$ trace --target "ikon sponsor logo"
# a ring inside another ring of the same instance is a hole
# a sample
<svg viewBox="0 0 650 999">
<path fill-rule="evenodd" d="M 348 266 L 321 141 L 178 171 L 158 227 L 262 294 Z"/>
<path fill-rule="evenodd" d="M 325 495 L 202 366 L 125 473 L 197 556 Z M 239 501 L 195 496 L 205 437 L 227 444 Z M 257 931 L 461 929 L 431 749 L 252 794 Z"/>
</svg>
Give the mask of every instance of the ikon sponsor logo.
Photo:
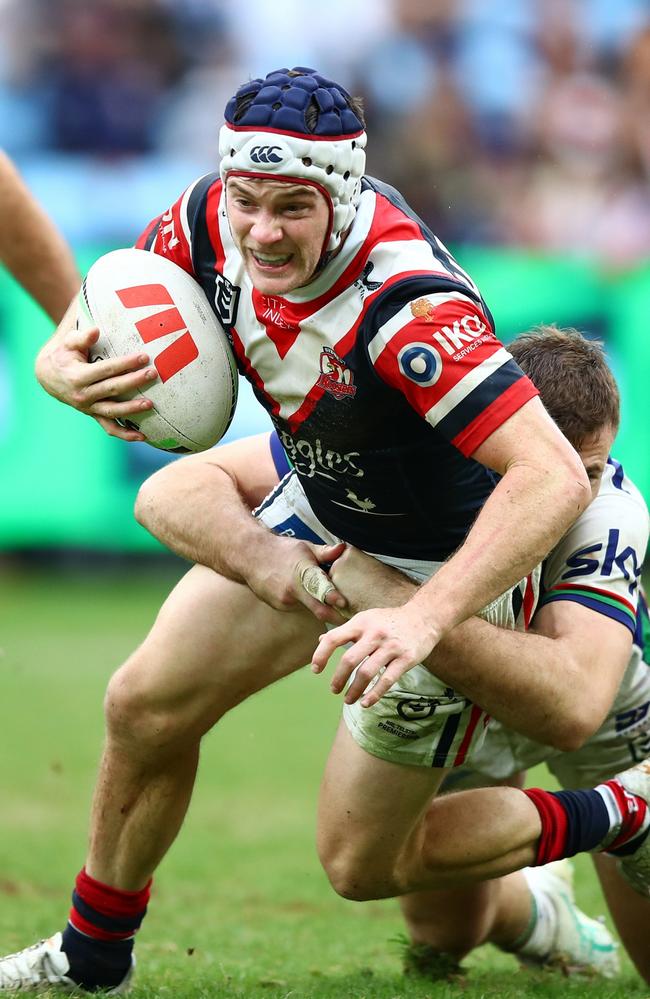
<svg viewBox="0 0 650 999">
<path fill-rule="evenodd" d="M 432 336 L 440 345 L 449 356 L 461 352 L 455 359 L 459 360 L 467 352 L 466 345 L 491 332 L 487 326 L 477 314 L 468 314 L 458 320 L 454 320 L 451 325 L 441 325 L 439 329 L 433 332 Z M 433 323 L 437 321 L 436 308 L 424 297 L 411 303 L 411 311 L 414 317 Z"/>
<path fill-rule="evenodd" d="M 320 357 L 320 375 L 316 385 L 323 388 L 337 400 L 354 397 L 357 390 L 353 383 L 353 373 L 331 347 L 323 346 Z"/>
<path fill-rule="evenodd" d="M 281 146 L 256 146 L 251 150 L 250 159 L 254 162 L 259 164 L 272 163 L 278 163 L 282 161 L 283 157 L 281 153 Z"/>
<path fill-rule="evenodd" d="M 166 382 L 199 356 L 198 349 L 168 290 L 159 283 L 129 287 L 115 292 L 125 308 L 132 309 L 147 306 L 171 306 L 134 322 L 143 343 L 147 344 L 168 335 L 183 331 L 181 335 L 175 339 L 155 357 L 154 364 L 159 374 L 161 381 Z"/>
</svg>

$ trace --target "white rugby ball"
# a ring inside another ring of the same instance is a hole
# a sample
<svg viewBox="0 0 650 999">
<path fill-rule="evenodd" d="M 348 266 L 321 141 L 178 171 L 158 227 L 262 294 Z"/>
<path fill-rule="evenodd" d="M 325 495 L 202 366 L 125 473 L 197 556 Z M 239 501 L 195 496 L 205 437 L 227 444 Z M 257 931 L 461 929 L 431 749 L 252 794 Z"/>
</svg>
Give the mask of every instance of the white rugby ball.
<svg viewBox="0 0 650 999">
<path fill-rule="evenodd" d="M 146 351 L 158 372 L 158 379 L 140 391 L 121 398 L 139 394 L 151 400 L 154 408 L 131 416 L 122 423 L 140 431 L 153 447 L 175 452 L 199 452 L 213 446 L 225 433 L 231 422 L 237 400 L 238 378 L 234 356 L 228 339 L 199 284 L 179 266 L 155 253 L 133 248 L 113 251 L 99 258 L 89 270 L 79 295 L 80 321 L 99 327 L 100 336 L 90 355 L 91 361 Z"/>
</svg>

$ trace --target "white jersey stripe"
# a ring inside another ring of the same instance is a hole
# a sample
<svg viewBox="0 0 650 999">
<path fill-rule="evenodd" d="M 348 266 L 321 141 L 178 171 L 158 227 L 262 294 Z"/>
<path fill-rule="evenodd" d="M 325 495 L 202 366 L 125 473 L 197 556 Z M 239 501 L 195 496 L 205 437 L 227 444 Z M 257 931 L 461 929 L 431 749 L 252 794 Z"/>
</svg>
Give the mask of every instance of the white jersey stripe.
<svg viewBox="0 0 650 999">
<path fill-rule="evenodd" d="M 439 423 L 476 388 L 496 371 L 511 359 L 511 354 L 503 346 L 475 368 L 470 368 L 465 376 L 438 402 L 425 414 L 428 422 L 434 427 Z"/>
</svg>

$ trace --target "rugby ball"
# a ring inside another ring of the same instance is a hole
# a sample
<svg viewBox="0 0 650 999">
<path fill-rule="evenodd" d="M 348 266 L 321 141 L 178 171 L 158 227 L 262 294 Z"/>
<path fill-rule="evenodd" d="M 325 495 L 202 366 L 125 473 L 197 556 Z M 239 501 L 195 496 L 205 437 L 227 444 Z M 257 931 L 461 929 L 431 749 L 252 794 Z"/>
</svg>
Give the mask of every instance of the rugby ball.
<svg viewBox="0 0 650 999">
<path fill-rule="evenodd" d="M 179 453 L 203 451 L 218 442 L 230 425 L 237 401 L 238 377 L 234 356 L 227 337 L 200 285 L 179 266 L 155 253 L 131 248 L 108 252 L 92 265 L 83 283 L 79 296 L 79 324 L 86 322 L 99 328 L 100 336 L 90 355 L 91 362 L 143 351 L 147 353 L 158 372 L 157 380 L 136 393 L 121 398 L 130 398 L 137 393 L 151 400 L 154 408 L 120 422 L 141 432 L 153 447 Z"/>
</svg>

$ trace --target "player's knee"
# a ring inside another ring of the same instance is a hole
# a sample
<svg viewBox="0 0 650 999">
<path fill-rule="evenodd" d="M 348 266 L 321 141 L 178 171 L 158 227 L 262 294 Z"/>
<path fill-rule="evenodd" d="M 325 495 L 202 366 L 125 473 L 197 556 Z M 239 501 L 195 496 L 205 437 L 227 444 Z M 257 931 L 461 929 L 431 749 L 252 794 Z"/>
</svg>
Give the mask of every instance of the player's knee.
<svg viewBox="0 0 650 999">
<path fill-rule="evenodd" d="M 143 749 L 161 748 L 176 744 L 186 735 L 186 725 L 180 712 L 174 709 L 173 703 L 168 703 L 154 684 L 147 682 L 146 675 L 139 673 L 135 677 L 129 661 L 111 677 L 105 697 L 104 708 L 108 736 L 114 740 Z"/>
<path fill-rule="evenodd" d="M 384 897 L 386 893 L 378 886 L 376 878 L 370 876 L 361 868 L 343 861 L 340 858 L 325 865 L 325 870 L 332 887 L 338 895 L 349 900 L 362 902 Z"/>
<path fill-rule="evenodd" d="M 393 896 L 400 893 L 393 878 L 392 865 L 386 865 L 379 869 L 377 865 L 378 860 L 376 851 L 369 852 L 357 849 L 354 845 L 339 839 L 324 840 L 321 836 L 318 843 L 319 858 L 332 887 L 338 895 L 352 901 L 364 901 Z"/>
</svg>

